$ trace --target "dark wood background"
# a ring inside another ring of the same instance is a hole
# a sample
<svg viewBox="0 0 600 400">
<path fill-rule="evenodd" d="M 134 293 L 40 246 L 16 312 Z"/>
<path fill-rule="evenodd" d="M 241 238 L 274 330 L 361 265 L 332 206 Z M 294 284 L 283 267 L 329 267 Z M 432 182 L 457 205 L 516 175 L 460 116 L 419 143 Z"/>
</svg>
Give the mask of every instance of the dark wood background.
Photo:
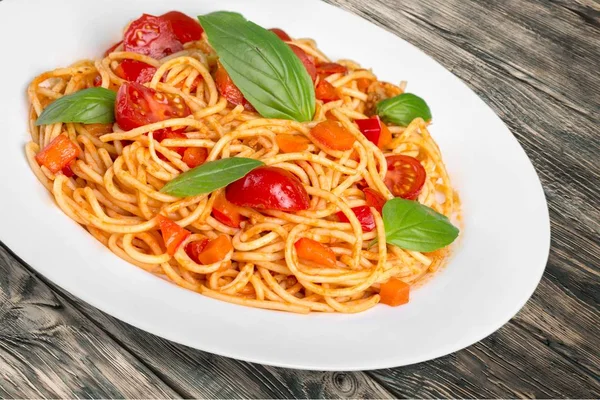
<svg viewBox="0 0 600 400">
<path fill-rule="evenodd" d="M 471 347 L 439 359 L 406 367 L 357 373 L 297 371 L 241 362 L 190 349 L 138 330 L 87 305 L 42 278 L 7 249 L 0 247 L 0 397 L 127 397 L 292 398 L 485 397 L 600 398 L 600 320 L 599 316 L 600 280 L 600 130 L 600 3 L 594 0 L 326 0 L 367 19 L 418 46 L 467 83 L 504 120 L 532 160 L 545 189 L 551 216 L 552 246 L 546 272 L 533 297 L 516 317 L 494 334 Z"/>
</svg>

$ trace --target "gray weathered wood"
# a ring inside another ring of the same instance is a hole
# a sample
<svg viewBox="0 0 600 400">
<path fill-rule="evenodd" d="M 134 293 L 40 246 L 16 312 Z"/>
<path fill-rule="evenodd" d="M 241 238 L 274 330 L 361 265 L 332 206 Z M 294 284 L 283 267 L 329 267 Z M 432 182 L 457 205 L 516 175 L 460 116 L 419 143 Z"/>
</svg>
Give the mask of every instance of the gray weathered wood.
<svg viewBox="0 0 600 400">
<path fill-rule="evenodd" d="M 0 398 L 15 397 L 29 398 L 52 397 L 114 397 L 163 398 L 178 397 L 177 393 L 170 388 L 125 349 L 121 347 L 67 302 L 62 296 L 55 293 L 2 249 L 0 249 Z"/>
<path fill-rule="evenodd" d="M 594 0 L 377 0 L 325 0 L 368 19 L 421 48 L 464 81 L 494 109 L 512 131 L 530 157 L 542 181 L 550 209 L 552 234 L 552 249 L 544 278 L 530 301 L 516 317 L 496 333 L 469 348 L 436 360 L 406 367 L 360 373 L 328 373 L 286 370 L 241 362 L 190 349 L 140 331 L 93 308 L 33 275 L 0 248 L 0 397 L 167 397 L 177 395 L 188 397 L 325 397 L 561 397 L 600 398 L 600 181 L 600 69 L 600 3 Z"/>
</svg>

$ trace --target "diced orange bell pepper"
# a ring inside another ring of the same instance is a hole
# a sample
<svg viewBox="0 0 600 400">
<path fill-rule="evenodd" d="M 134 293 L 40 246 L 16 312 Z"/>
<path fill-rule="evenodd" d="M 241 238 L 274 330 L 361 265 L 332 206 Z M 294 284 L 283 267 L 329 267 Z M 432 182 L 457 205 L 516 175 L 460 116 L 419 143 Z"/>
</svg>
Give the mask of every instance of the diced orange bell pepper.
<svg viewBox="0 0 600 400">
<path fill-rule="evenodd" d="M 299 152 L 303 151 L 307 149 L 310 142 L 310 140 L 304 136 L 300 135 L 282 134 L 276 135 L 276 141 L 280 149 L 285 153 Z"/>
<path fill-rule="evenodd" d="M 356 140 L 355 138 L 346 128 L 342 126 L 340 122 L 330 120 L 326 120 L 319 123 L 311 129 L 311 135 L 318 141 L 330 149 L 343 151 L 352 149 L 353 145 Z"/>
<path fill-rule="evenodd" d="M 317 85 L 315 89 L 315 95 L 317 99 L 321 100 L 325 103 L 336 100 L 339 100 L 340 98 L 334 86 L 326 80 L 321 79 Z"/>
<path fill-rule="evenodd" d="M 168 218 L 164 216 L 159 214 L 157 217 L 162 235 L 167 251 L 169 255 L 174 255 L 181 243 L 192 233 L 187 230 L 181 227 L 173 221 Z"/>
<path fill-rule="evenodd" d="M 234 249 L 229 238 L 227 235 L 219 235 L 216 239 L 209 241 L 209 242 L 204 249 L 198 256 L 199 263 L 206 265 L 212 264 L 220 261 L 224 259 L 228 252 Z"/>
<path fill-rule="evenodd" d="M 359 91 L 364 92 L 366 92 L 370 85 L 372 81 L 366 78 L 359 78 L 355 81 L 357 81 L 357 86 Z"/>
<path fill-rule="evenodd" d="M 38 163 L 48 168 L 51 172 L 56 173 L 60 171 L 68 165 L 75 159 L 78 157 L 81 151 L 79 147 L 64 134 L 60 134 L 47 145 L 43 150 L 36 154 L 35 158 Z"/>
<path fill-rule="evenodd" d="M 182 159 L 190 168 L 194 168 L 204 163 L 208 156 L 208 152 L 206 148 L 202 147 L 190 147 L 185 149 Z"/>
<path fill-rule="evenodd" d="M 299 258 L 317 263 L 327 267 L 336 268 L 336 257 L 332 250 L 328 247 L 314 240 L 307 238 L 300 238 L 294 245 Z"/>
<path fill-rule="evenodd" d="M 245 219 L 245 217 L 239 213 L 238 207 L 227 200 L 223 192 L 216 199 L 213 205 L 212 214 L 215 219 L 224 224 L 234 228 L 239 228 L 241 221 Z"/>
<path fill-rule="evenodd" d="M 392 306 L 397 306 L 405 304 L 409 302 L 410 285 L 398 279 L 394 278 L 390 278 L 387 282 L 381 284 L 380 291 L 381 303 L 386 304 Z"/>
</svg>

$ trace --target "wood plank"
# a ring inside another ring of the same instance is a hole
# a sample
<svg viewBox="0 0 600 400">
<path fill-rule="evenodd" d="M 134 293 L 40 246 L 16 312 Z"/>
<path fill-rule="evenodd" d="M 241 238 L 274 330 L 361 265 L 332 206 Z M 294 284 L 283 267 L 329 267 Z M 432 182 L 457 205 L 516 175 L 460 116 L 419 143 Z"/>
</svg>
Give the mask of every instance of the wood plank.
<svg viewBox="0 0 600 400">
<path fill-rule="evenodd" d="M 350 0 L 332 0 L 331 2 L 358 14 L 412 42 L 461 78 L 492 107 L 507 124 L 531 158 L 542 181 L 548 201 L 552 224 L 552 248 L 545 276 L 532 299 L 513 321 L 485 340 L 465 350 L 431 362 L 402 368 L 368 372 L 398 397 L 597 397 L 600 390 L 598 383 L 600 361 L 598 357 L 600 338 L 598 313 L 600 252 L 600 211 L 596 205 L 600 194 L 598 179 L 600 175 L 598 130 L 600 93 L 597 77 L 599 35 L 589 35 L 596 28 L 588 26 L 567 9 L 554 8 L 539 12 L 548 4 L 536 2 L 488 2 L 481 4 L 470 1 L 430 2 L 416 1 L 397 2 L 385 1 L 367 3 Z M 553 69 L 540 71 L 532 67 L 552 53 Z M 575 74 L 570 71 L 573 60 L 578 60 L 578 52 L 590 56 Z M 523 38 L 531 45 L 539 35 L 540 39 L 526 51 L 514 45 Z"/>
<path fill-rule="evenodd" d="M 180 394 L 187 398 L 392 398 L 390 393 L 363 372 L 330 372 L 304 371 L 279 368 L 244 362 L 214 355 L 171 342 L 133 327 L 102 312 L 71 296 L 57 287 L 53 288 L 69 298 L 71 303 L 122 346 L 139 358 L 158 376 Z"/>
<path fill-rule="evenodd" d="M 0 398 L 173 398 L 179 396 L 129 353 L 112 340 L 66 301 L 64 297 L 53 292 L 50 288 L 21 265 L 0 246 Z"/>
</svg>

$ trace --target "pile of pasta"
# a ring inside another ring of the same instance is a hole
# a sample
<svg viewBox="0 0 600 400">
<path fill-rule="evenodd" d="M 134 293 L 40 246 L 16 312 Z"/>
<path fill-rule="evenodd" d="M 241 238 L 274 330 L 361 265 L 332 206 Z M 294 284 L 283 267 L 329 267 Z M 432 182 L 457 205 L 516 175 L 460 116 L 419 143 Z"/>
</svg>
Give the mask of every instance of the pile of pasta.
<svg viewBox="0 0 600 400">
<path fill-rule="evenodd" d="M 417 201 L 449 217 L 457 216 L 460 205 L 445 168 L 440 151 L 428 130 L 428 124 L 419 117 L 406 127 L 389 126 L 393 139 L 385 153 L 366 139 L 352 121 L 370 117 L 377 100 L 403 93 L 406 84 L 395 85 L 379 81 L 372 72 L 351 61 L 338 60 L 348 71 L 324 77 L 336 90 L 340 100 L 317 103 L 313 121 L 302 123 L 289 120 L 267 119 L 241 105 L 233 106 L 217 90 L 213 76 L 218 60 L 204 36 L 201 40 L 186 43 L 183 50 L 158 60 L 117 47 L 101 59 L 80 61 L 70 66 L 43 73 L 34 79 L 29 86 L 31 140 L 25 147 L 32 170 L 65 213 L 118 256 L 132 264 L 185 288 L 213 298 L 241 305 L 302 313 L 313 311 L 354 313 L 371 308 L 380 301 L 379 286 L 393 276 L 413 286 L 443 265 L 449 254 L 448 248 L 429 253 L 408 251 L 386 243 L 382 216 L 374 212 L 376 229 L 364 233 L 359 224 L 338 221 L 335 213 L 351 214 L 351 208 L 366 204 L 362 184 L 374 188 L 386 199 L 394 198 L 383 181 L 386 173 L 385 154 L 402 154 L 418 158 L 428 175 Z M 300 180 L 310 196 L 310 207 L 307 211 L 292 212 L 238 207 L 244 218 L 239 229 L 223 224 L 211 214 L 216 199 L 223 194 L 222 190 L 180 199 L 159 191 L 165 184 L 190 168 L 175 149 L 181 147 L 206 148 L 208 161 L 232 157 L 252 158 L 288 171 Z M 126 59 L 141 61 L 157 69 L 147 87 L 181 96 L 192 112 L 188 117 L 171 119 L 124 131 L 116 124 L 105 125 L 62 123 L 36 126 L 35 122 L 48 104 L 61 97 L 95 85 L 116 91 L 124 81 L 114 71 Z M 72 174 L 53 173 L 36 162 L 35 155 L 61 133 L 81 147 L 81 154 L 70 166 Z M 357 138 L 351 151 L 337 151 L 325 148 L 311 137 L 311 128 L 327 118 L 338 121 Z M 186 254 L 185 245 L 201 238 L 215 239 L 223 234 L 230 240 L 231 248 L 222 260 L 206 265 L 195 262 Z M 336 254 L 336 266 L 329 267 L 298 259 L 293 245 L 301 238 L 308 238 L 327 245 Z M 173 255 L 167 254 L 156 216 L 161 213 L 192 233 Z M 306 150 L 299 152 L 283 152 L 278 145 L 277 136 L 282 134 L 303 136 L 309 140 Z M 310 38 L 290 41 L 319 62 L 330 62 Z M 185 138 L 156 139 L 156 132 L 167 128 L 185 128 Z"/>
</svg>

